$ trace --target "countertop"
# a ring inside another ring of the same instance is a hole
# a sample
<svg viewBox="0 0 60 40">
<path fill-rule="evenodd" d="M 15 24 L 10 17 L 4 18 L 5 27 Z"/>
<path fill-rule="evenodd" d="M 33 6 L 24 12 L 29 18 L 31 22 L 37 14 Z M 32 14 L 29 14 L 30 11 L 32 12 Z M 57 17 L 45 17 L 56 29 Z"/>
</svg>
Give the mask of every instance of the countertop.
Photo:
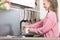
<svg viewBox="0 0 60 40">
<path fill-rule="evenodd" d="M 11 36 L 1 37 L 0 35 L 0 40 L 60 40 L 60 38 L 48 38 L 36 37 L 26 37 L 22 36 L 22 37 Z"/>
</svg>

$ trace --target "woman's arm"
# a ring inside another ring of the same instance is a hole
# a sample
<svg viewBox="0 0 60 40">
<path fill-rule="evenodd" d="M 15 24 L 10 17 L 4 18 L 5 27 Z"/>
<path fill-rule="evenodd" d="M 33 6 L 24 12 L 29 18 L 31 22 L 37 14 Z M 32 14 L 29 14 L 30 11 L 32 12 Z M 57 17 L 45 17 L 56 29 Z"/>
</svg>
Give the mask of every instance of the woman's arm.
<svg viewBox="0 0 60 40">
<path fill-rule="evenodd" d="M 31 32 L 40 33 L 42 34 L 48 32 L 50 30 L 52 30 L 50 29 L 54 26 L 53 25 L 56 21 L 55 14 L 53 13 L 51 13 L 48 17 L 45 24 L 44 24 L 42 28 L 34 28 L 36 29 L 32 28 L 30 30 Z"/>
<path fill-rule="evenodd" d="M 43 25 L 43 20 L 38 22 L 37 22 L 28 26 L 31 28 L 36 28 L 44 26 Z"/>
</svg>

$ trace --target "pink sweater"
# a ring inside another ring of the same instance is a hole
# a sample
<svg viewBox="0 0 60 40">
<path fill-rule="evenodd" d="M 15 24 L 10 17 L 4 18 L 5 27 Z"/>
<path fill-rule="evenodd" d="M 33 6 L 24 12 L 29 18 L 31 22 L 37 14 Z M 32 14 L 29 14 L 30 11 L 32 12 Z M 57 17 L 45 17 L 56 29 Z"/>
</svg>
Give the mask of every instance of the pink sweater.
<svg viewBox="0 0 60 40">
<path fill-rule="evenodd" d="M 52 11 L 50 11 L 45 18 L 46 19 L 42 19 L 44 20 L 38 22 L 34 24 L 31 24 L 30 27 L 31 27 L 30 30 L 32 32 L 34 32 L 38 34 L 38 33 L 43 34 L 44 34 L 44 37 L 47 38 L 57 38 L 59 36 L 58 29 L 58 24 L 57 20 L 56 13 Z"/>
</svg>

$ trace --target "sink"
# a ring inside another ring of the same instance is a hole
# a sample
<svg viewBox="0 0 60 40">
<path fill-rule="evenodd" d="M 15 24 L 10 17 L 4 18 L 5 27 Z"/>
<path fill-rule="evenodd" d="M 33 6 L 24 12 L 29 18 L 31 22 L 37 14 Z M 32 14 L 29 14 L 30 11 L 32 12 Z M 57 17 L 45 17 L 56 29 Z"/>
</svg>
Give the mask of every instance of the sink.
<svg viewBox="0 0 60 40">
<path fill-rule="evenodd" d="M 22 34 L 22 36 L 29 37 L 44 37 L 44 35 L 42 34 L 31 33 L 33 32 L 30 33 Z"/>
</svg>

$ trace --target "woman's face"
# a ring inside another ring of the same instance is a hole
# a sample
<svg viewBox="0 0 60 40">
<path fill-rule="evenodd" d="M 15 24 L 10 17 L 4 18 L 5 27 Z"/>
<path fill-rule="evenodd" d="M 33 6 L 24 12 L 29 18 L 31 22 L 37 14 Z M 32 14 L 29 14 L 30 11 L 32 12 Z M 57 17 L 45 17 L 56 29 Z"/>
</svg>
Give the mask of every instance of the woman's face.
<svg viewBox="0 0 60 40">
<path fill-rule="evenodd" d="M 50 6 L 50 2 L 47 1 L 49 0 L 43 0 L 43 4 L 45 9 L 48 10 L 49 10 Z"/>
</svg>

